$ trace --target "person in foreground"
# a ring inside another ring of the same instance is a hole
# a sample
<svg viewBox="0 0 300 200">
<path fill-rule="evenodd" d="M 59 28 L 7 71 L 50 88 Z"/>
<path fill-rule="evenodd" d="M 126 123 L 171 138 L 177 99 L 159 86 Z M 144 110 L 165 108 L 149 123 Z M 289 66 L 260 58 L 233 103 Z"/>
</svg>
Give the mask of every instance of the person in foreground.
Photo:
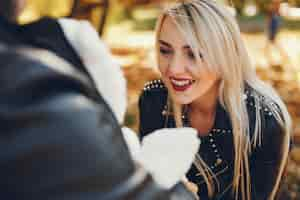
<svg viewBox="0 0 300 200">
<path fill-rule="evenodd" d="M 158 182 L 153 180 L 151 175 L 142 167 L 133 162 L 124 139 L 119 125 L 112 111 L 93 85 L 91 79 L 71 65 L 48 51 L 24 48 L 10 48 L 0 43 L 1 78 L 0 105 L 1 136 L 0 140 L 3 151 L 0 156 L 0 163 L 1 189 L 0 194 L 3 199 L 20 199 L 33 200 L 37 199 L 60 200 L 70 199 L 77 200 L 95 199 L 108 200 L 134 199 L 139 200 L 147 199 L 160 200 L 195 199 L 193 194 L 186 189 L 183 184 L 176 184 L 174 177 L 171 188 L 162 187 Z M 162 180 L 170 185 L 167 178 Z"/>
<path fill-rule="evenodd" d="M 291 121 L 287 108 L 274 90 L 258 78 L 252 65 L 242 39 L 239 28 L 234 18 L 224 5 L 211 0 L 188 0 L 178 2 L 167 9 L 162 13 L 157 23 L 156 42 L 158 65 L 162 78 L 146 84 L 139 101 L 140 117 L 140 134 L 142 138 L 154 130 L 166 127 L 192 127 L 197 129 L 201 145 L 193 165 L 187 173 L 187 179 L 197 185 L 198 189 L 197 193 L 201 200 L 210 199 L 237 200 L 272 200 L 276 197 L 287 161 L 290 143 Z"/>
<path fill-rule="evenodd" d="M 70 19 L 58 19 L 44 18 L 30 24 L 20 26 L 15 21 L 25 4 L 24 0 L 0 1 L 0 34 L 1 82 L 0 115 L 2 135 L 0 139 L 3 149 L 0 160 L 1 184 L 3 189 L 0 193 L 3 198 L 10 199 L 132 199 L 195 199 L 182 183 L 178 183 L 191 164 L 198 147 L 198 143 L 195 130 L 182 129 L 190 133 L 183 135 L 178 130 L 162 130 L 167 133 L 173 133 L 170 142 L 177 140 L 184 140 L 189 147 L 181 157 L 172 158 L 172 163 L 178 166 L 174 172 L 163 173 L 164 169 L 156 167 L 143 157 L 138 164 L 133 161 L 128 150 L 132 149 L 130 143 L 124 140 L 119 124 L 123 119 L 126 108 L 126 83 L 119 66 L 114 63 L 108 50 L 98 36 L 96 32 L 89 23 Z M 156 133 L 159 137 L 152 138 L 142 150 L 143 153 L 157 143 L 160 136 Z M 183 147 L 184 143 L 178 146 Z"/>
</svg>

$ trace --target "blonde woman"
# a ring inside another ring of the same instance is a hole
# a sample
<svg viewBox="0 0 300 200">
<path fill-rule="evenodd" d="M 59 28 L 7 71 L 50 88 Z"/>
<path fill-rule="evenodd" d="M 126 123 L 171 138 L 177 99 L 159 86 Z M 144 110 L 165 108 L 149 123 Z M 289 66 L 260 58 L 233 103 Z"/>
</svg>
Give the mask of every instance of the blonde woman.
<svg viewBox="0 0 300 200">
<path fill-rule="evenodd" d="M 190 0 L 179 2 L 164 11 L 157 22 L 157 38 L 156 42 L 158 63 L 161 74 L 161 80 L 155 80 L 146 85 L 139 101 L 140 113 L 140 132 L 141 138 L 156 129 L 167 127 L 178 127 L 187 126 L 197 129 L 201 145 L 193 165 L 187 174 L 189 181 L 197 185 L 198 189 L 197 193 L 201 200 L 208 199 L 270 200 L 275 199 L 287 160 L 290 143 L 291 120 L 285 105 L 273 89 L 257 78 L 241 37 L 240 31 L 234 18 L 226 7 L 211 0 Z"/>
</svg>

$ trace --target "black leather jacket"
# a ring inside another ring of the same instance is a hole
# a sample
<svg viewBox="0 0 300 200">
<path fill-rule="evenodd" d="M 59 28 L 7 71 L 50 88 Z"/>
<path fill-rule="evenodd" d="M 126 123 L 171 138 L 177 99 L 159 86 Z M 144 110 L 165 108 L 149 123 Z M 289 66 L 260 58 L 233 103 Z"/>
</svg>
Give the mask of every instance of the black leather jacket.
<svg viewBox="0 0 300 200">
<path fill-rule="evenodd" d="M 232 129 L 230 119 L 227 113 L 220 104 L 218 104 L 216 114 L 215 124 L 207 136 L 199 137 L 201 144 L 199 153 L 210 168 L 217 176 L 220 188 L 216 187 L 217 191 L 213 199 L 231 200 L 235 198 L 232 195 L 232 186 L 233 170 L 234 154 Z M 272 114 L 266 106 L 261 109 L 262 123 L 262 145 L 256 148 L 250 157 L 250 166 L 252 185 L 252 200 L 265 200 L 271 192 L 275 182 L 277 172 L 281 158 L 279 151 L 281 146 L 283 135 L 282 130 Z M 143 92 L 140 97 L 139 103 L 140 115 L 140 135 L 143 137 L 154 130 L 166 127 L 175 127 L 175 122 L 172 113 L 167 113 L 167 98 L 168 92 L 161 80 L 155 80 L 146 84 Z M 189 180 L 197 184 L 199 189 L 198 194 L 201 200 L 208 199 L 206 185 L 202 177 L 194 165 L 193 165 L 187 174 Z M 255 120 L 255 104 L 253 95 L 255 91 L 247 89 L 245 93 L 245 101 L 247 101 L 247 106 L 249 115 L 250 129 L 251 134 L 253 133 Z M 188 127 L 188 120 L 185 113 L 183 119 L 184 125 Z M 263 96 L 259 96 L 264 106 L 267 102 Z"/>
</svg>

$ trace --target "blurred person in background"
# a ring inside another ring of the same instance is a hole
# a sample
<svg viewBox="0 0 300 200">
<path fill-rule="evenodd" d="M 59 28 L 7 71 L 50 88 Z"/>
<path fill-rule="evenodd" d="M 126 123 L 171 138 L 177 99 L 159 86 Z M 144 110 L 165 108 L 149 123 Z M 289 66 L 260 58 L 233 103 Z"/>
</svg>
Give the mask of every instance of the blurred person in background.
<svg viewBox="0 0 300 200">
<path fill-rule="evenodd" d="M 269 3 L 271 4 L 268 6 L 267 14 L 266 25 L 267 40 L 265 48 L 265 54 L 268 60 L 272 65 L 274 63 L 273 55 L 272 53 L 274 49 L 274 46 L 279 52 L 281 57 L 281 61 L 284 63 L 289 61 L 289 57 L 287 53 L 284 49 L 280 44 L 278 40 L 278 34 L 280 30 L 281 22 L 280 10 L 281 0 L 273 0 Z"/>
<path fill-rule="evenodd" d="M 139 99 L 140 119 L 140 133 L 142 138 L 163 127 L 191 127 L 197 130 L 201 145 L 193 165 L 187 174 L 187 179 L 197 185 L 199 199 L 228 200 L 273 200 L 277 193 L 288 158 L 291 128 L 291 119 L 286 107 L 274 89 L 263 82 L 257 77 L 255 70 L 251 63 L 235 19 L 226 7 L 216 1 L 210 0 L 187 0 L 179 2 L 163 11 L 157 23 L 156 32 L 156 44 L 158 67 L 161 73 L 161 79 L 147 83 Z"/>
<path fill-rule="evenodd" d="M 112 96 L 111 88 L 117 83 L 109 80 L 111 74 L 125 85 L 120 69 L 111 59 L 110 55 L 105 46 L 99 39 L 94 29 L 87 22 L 78 22 L 74 20 L 58 20 L 47 18 L 22 26 L 17 24 L 17 17 L 26 4 L 24 0 L 12 0 L 0 2 L 1 86 L 0 114 L 2 123 L 1 127 L 2 133 L 1 143 L 4 150 L 0 160 L 1 185 L 3 189 L 0 195 L 6 199 L 174 199 L 194 199 L 194 197 L 182 184 L 166 189 L 157 184 L 146 171 L 136 165 L 131 158 L 121 132 L 119 124 L 124 114 L 124 102 L 115 102 L 113 98 L 123 95 L 124 90 Z M 100 74 L 103 79 L 97 78 Z"/>
</svg>

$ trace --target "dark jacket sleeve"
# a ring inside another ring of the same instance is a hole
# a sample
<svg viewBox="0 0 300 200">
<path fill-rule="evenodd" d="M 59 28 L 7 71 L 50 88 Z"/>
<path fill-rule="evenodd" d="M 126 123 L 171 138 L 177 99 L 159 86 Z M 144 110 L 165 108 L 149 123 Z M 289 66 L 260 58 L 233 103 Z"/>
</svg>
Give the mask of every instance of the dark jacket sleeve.
<svg viewBox="0 0 300 200">
<path fill-rule="evenodd" d="M 257 200 L 267 200 L 272 191 L 275 185 L 279 170 L 280 165 L 282 161 L 282 156 L 281 151 L 283 147 L 284 132 L 276 120 L 273 116 L 266 116 L 262 134 L 262 145 L 255 150 L 251 157 L 250 175 L 252 180 L 252 198 L 250 199 Z"/>
<path fill-rule="evenodd" d="M 149 131 L 150 127 L 151 129 L 149 121 L 150 117 L 149 117 L 151 113 L 150 107 L 149 103 L 147 106 L 147 95 L 144 91 L 140 96 L 138 104 L 139 108 L 139 136 L 141 139 L 145 136 L 146 136 Z M 147 119 L 148 117 L 148 121 Z"/>
<path fill-rule="evenodd" d="M 1 64 L 0 115 L 0 144 L 1 148 L 0 159 L 0 193 L 1 199 L 26 199 L 31 200 L 44 199 L 51 200 L 70 199 L 74 200 L 101 199 L 168 199 L 166 192 L 158 188 L 147 173 L 136 173 L 136 168 L 129 155 L 128 150 L 122 137 L 119 126 L 105 102 L 90 97 L 89 91 L 84 84 L 72 77 L 57 73 L 40 63 L 20 59 L 14 55 L 9 63 L 3 64 L 4 58 L 0 56 Z"/>
<path fill-rule="evenodd" d="M 140 118 L 139 127 L 140 139 L 154 131 L 158 129 L 164 128 L 166 120 L 162 113 L 165 107 L 167 100 L 167 90 L 163 87 L 149 87 L 152 89 L 144 89 L 139 99 L 139 108 Z M 182 199 L 187 200 L 193 200 L 197 199 L 196 195 L 195 195 L 188 190 L 182 182 L 181 182 L 176 185 L 170 190 L 170 195 L 172 200 L 178 200 Z"/>
<path fill-rule="evenodd" d="M 141 139 L 145 136 L 154 131 L 158 129 L 165 128 L 165 118 L 162 113 L 166 104 L 167 98 L 167 94 L 165 89 L 159 89 L 161 88 L 157 89 L 148 90 L 144 90 L 140 96 L 139 101 L 139 135 Z"/>
</svg>

